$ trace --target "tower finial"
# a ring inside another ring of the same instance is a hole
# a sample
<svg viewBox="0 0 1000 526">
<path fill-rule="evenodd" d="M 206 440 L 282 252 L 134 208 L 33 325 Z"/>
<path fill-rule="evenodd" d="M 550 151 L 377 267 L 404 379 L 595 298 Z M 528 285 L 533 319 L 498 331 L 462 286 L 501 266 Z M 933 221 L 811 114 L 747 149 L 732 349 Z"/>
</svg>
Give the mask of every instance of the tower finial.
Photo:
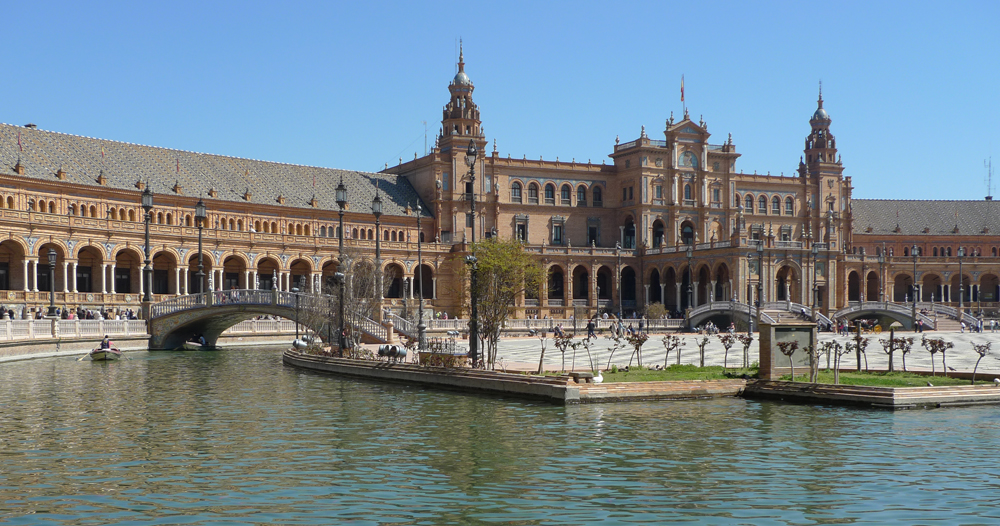
<svg viewBox="0 0 1000 526">
<path fill-rule="evenodd" d="M 819 92 L 818 105 L 821 109 L 823 107 L 822 88 L 822 80 L 820 80 L 819 83 Z"/>
<path fill-rule="evenodd" d="M 462 72 L 464 71 L 464 56 L 463 43 L 461 38 L 460 41 L 460 49 L 459 64 L 458 62 L 459 67 L 459 71 Z"/>
</svg>

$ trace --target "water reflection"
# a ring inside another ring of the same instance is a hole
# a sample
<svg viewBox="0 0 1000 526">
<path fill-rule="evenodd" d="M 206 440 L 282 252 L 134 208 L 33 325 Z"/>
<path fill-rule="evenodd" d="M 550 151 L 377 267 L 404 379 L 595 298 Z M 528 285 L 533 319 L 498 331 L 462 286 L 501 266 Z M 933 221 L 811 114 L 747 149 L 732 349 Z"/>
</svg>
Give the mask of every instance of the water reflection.
<svg viewBox="0 0 1000 526">
<path fill-rule="evenodd" d="M 499 522 L 572 524 L 687 521 L 709 524 L 790 524 L 844 522 L 996 522 L 997 486 L 988 460 L 1000 441 L 998 410 L 990 407 L 938 411 L 886 412 L 735 400 L 588 405 L 567 407 L 427 390 L 419 387 L 348 380 L 282 367 L 279 352 L 248 349 L 206 353 L 135 353 L 131 360 L 105 364 L 53 359 L 0 365 L 0 417 L 4 423 L 0 433 L 0 517 L 14 523 L 78 524 L 151 521 L 188 523 L 333 522 L 423 524 Z"/>
</svg>

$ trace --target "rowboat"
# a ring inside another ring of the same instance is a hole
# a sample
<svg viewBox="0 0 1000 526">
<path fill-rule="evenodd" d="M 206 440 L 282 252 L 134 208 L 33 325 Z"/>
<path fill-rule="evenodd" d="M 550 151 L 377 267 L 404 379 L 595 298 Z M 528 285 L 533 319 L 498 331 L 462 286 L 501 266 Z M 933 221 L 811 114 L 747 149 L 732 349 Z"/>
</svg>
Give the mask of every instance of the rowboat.
<svg viewBox="0 0 1000 526">
<path fill-rule="evenodd" d="M 116 348 L 112 347 L 103 349 L 100 348 L 94 349 L 89 353 L 89 356 L 92 361 L 112 361 L 120 359 L 122 356 L 122 352 Z"/>
<path fill-rule="evenodd" d="M 190 351 L 205 351 L 214 350 L 214 346 L 204 345 L 200 344 L 202 343 L 189 341 L 182 344 L 182 349 Z"/>
</svg>

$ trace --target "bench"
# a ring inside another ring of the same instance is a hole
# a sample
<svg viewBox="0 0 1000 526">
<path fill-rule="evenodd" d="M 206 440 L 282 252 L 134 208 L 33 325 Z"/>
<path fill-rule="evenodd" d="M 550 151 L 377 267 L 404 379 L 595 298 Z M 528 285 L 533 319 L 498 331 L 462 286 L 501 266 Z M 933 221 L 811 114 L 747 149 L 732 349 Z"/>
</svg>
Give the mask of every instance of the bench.
<svg viewBox="0 0 1000 526">
<path fill-rule="evenodd" d="M 593 383 L 594 374 L 590 372 L 569 372 L 569 376 L 573 378 L 574 382 L 579 384 L 586 383 Z"/>
</svg>

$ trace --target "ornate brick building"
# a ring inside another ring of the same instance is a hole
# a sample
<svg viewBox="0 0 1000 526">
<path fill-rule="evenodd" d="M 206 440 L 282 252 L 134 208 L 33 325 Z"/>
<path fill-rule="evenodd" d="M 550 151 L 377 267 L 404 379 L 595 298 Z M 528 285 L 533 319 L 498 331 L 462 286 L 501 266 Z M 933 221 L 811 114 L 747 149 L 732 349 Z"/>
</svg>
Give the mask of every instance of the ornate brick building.
<svg viewBox="0 0 1000 526">
<path fill-rule="evenodd" d="M 630 313 L 659 302 L 674 313 L 715 302 L 744 302 L 759 295 L 764 302 L 817 307 L 828 314 L 855 301 L 910 301 L 915 276 L 919 300 L 958 303 L 960 282 L 965 284 L 963 302 L 994 310 L 999 293 L 996 265 L 1000 243 L 997 205 L 992 201 L 852 201 L 852 178 L 846 177 L 821 94 L 810 120 L 797 173 L 787 175 L 741 173 L 733 137 L 714 142 L 704 119 L 666 117 L 661 138 L 652 138 L 643 127 L 635 139 L 609 145 L 607 161 L 520 159 L 502 155 L 487 140 L 462 55 L 443 110 L 441 130 L 430 153 L 376 174 L 272 163 L 78 137 L 19 126 L 0 125 L 0 216 L 7 234 L 0 244 L 0 301 L 12 306 L 47 305 L 47 290 L 54 286 L 60 307 L 138 308 L 143 286 L 140 274 L 145 255 L 141 193 L 148 183 L 155 193 L 150 246 L 156 299 L 199 291 L 195 204 L 203 198 L 210 212 L 204 231 L 203 265 L 213 288 L 320 288 L 338 266 L 338 211 L 333 190 L 342 179 L 349 188 L 344 237 L 347 249 L 373 259 L 377 237 L 382 250 L 381 264 L 392 275 L 386 302 L 395 309 L 412 307 L 423 274 L 423 296 L 435 310 L 464 312 L 463 287 L 454 266 L 471 241 L 495 236 L 521 239 L 548 272 L 543 287 L 518 301 L 517 316 L 590 316 L 604 306 Z M 384 212 L 377 228 L 370 204 L 377 193 L 383 198 Z M 48 249 L 56 250 L 54 282 L 48 278 Z M 417 239 L 423 240 L 424 267 L 417 269 Z M 424 220 L 417 232 L 416 209 L 419 200 Z M 470 143 L 478 153 L 471 167 L 467 162 Z M 960 279 L 958 247 L 965 249 Z"/>
</svg>

